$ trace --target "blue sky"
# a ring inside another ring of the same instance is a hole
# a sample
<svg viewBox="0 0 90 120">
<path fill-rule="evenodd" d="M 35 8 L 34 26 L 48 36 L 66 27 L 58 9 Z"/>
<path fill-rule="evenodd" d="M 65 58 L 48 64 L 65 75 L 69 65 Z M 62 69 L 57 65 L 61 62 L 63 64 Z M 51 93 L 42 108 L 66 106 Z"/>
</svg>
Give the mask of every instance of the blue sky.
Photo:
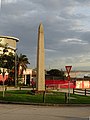
<svg viewBox="0 0 90 120">
<path fill-rule="evenodd" d="M 72 69 L 75 70 L 90 70 L 90 18 L 90 0 L 3 0 L 1 1 L 0 18 L 0 35 L 5 35 L 12 36 L 16 37 L 20 39 L 20 41 L 17 46 L 18 48 L 18 53 L 21 53 L 26 54 L 29 59 L 31 64 L 30 65 L 31 68 L 35 68 L 36 66 L 37 43 L 38 35 L 38 27 L 40 23 L 41 22 L 42 22 L 44 27 L 45 41 L 45 63 L 46 69 L 58 68 L 59 69 L 65 69 L 66 64 L 67 65 L 73 65 Z"/>
</svg>

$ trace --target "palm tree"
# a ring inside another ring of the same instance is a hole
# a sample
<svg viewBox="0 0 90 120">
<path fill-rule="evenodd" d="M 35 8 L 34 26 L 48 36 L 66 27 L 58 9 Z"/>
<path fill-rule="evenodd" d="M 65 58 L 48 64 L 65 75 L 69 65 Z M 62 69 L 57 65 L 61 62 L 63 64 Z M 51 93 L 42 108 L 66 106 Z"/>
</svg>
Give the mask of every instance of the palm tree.
<svg viewBox="0 0 90 120">
<path fill-rule="evenodd" d="M 21 55 L 17 56 L 17 69 L 18 73 L 17 71 L 18 76 L 17 74 L 18 78 L 18 82 L 22 80 L 23 75 L 23 71 L 27 69 L 25 68 L 29 67 L 26 65 L 30 64 L 30 63 L 26 55 L 20 54 Z M 19 80 L 19 78 L 20 78 L 20 79 Z"/>
<path fill-rule="evenodd" d="M 17 59 L 17 66 L 19 74 L 23 74 L 23 71 L 26 70 L 28 64 L 30 64 L 26 55 L 21 54 L 18 56 L 17 57 L 18 61 Z"/>
</svg>

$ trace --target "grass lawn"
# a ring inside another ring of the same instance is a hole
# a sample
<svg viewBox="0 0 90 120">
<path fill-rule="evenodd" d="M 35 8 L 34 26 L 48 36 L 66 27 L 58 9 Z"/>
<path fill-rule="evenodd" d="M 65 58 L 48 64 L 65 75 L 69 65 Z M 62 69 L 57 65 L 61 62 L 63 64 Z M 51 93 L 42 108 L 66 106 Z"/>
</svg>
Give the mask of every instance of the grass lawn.
<svg viewBox="0 0 90 120">
<path fill-rule="evenodd" d="M 2 96 L 2 92 L 0 92 L 0 100 L 7 101 L 21 102 L 25 102 L 38 103 L 43 103 L 43 93 L 39 94 L 32 94 L 30 90 L 14 90 L 12 91 L 5 91 L 5 95 L 4 99 Z M 63 104 L 65 103 L 65 93 L 55 92 L 49 92 L 51 93 L 46 93 L 44 99 L 45 97 L 45 103 L 61 104 Z M 70 103 L 75 104 L 90 104 L 90 96 L 86 96 L 80 95 L 70 94 L 70 96 L 72 99 L 71 98 Z"/>
</svg>

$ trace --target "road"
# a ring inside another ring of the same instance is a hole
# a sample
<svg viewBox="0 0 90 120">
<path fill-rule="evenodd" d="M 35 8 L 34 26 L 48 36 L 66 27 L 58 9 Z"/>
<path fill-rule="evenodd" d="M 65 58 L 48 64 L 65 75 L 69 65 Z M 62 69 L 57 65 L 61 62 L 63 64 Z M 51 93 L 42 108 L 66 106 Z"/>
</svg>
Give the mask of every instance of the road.
<svg viewBox="0 0 90 120">
<path fill-rule="evenodd" d="M 89 119 L 90 113 L 90 107 L 58 107 L 52 106 L 54 107 L 50 106 L 39 106 L 27 105 L 23 105 L 7 104 L 0 104 L 0 120 L 89 120 L 90 118 Z"/>
</svg>

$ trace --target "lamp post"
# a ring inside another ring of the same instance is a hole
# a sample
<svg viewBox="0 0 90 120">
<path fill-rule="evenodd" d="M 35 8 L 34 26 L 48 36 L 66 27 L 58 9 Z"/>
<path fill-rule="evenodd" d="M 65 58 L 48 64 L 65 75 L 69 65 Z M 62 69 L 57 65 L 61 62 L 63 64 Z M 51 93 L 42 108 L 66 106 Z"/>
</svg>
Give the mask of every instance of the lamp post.
<svg viewBox="0 0 90 120">
<path fill-rule="evenodd" d="M 5 70 L 4 66 L 5 68 L 4 64 L 8 61 L 4 59 L 4 61 L 2 61 L 3 67 L 2 75 L 3 77 L 3 98 L 5 95 L 4 90 L 5 92 L 4 88 L 5 90 L 4 83 L 4 78 L 5 74 Z M 7 53 L 8 51 L 5 47 L 5 49 L 3 49 L 3 58 L 6 51 Z"/>
<path fill-rule="evenodd" d="M 4 90 L 5 92 L 4 80 L 5 72 L 4 67 L 2 72 L 3 80 L 3 98 L 5 95 Z"/>
<path fill-rule="evenodd" d="M 17 87 L 17 49 L 15 49 L 15 87 Z"/>
</svg>

